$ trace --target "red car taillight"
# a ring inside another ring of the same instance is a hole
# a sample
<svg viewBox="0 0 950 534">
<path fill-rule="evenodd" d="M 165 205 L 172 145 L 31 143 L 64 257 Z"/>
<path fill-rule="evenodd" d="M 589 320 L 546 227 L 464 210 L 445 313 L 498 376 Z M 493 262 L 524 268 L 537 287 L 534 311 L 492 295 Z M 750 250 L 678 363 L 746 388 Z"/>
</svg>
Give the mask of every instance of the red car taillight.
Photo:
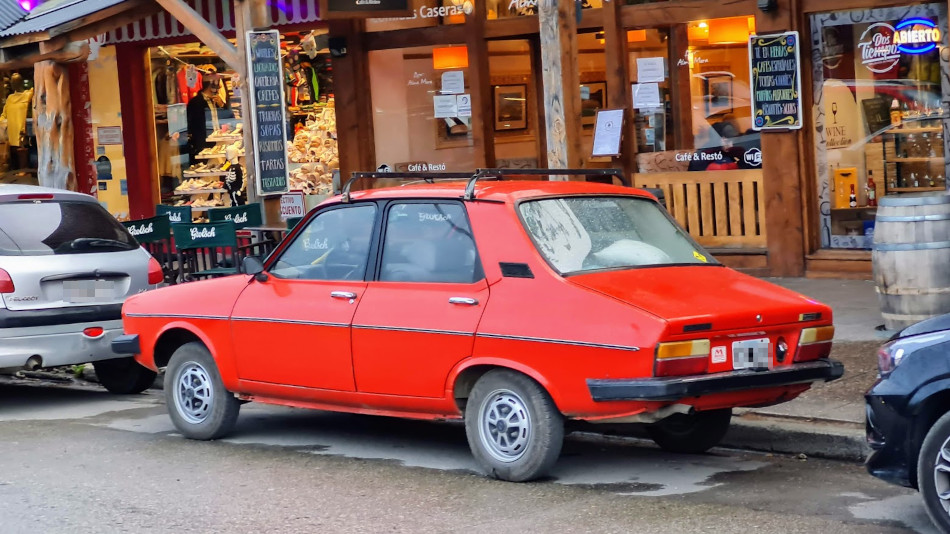
<svg viewBox="0 0 950 534">
<path fill-rule="evenodd" d="M 703 374 L 708 371 L 710 344 L 709 339 L 677 342 L 661 343 L 657 345 L 656 350 L 654 376 L 677 376 Z"/>
<path fill-rule="evenodd" d="M 151 257 L 149 261 L 148 268 L 148 284 L 152 285 L 161 283 L 164 279 L 164 274 L 161 266 L 154 257 Z"/>
<path fill-rule="evenodd" d="M 15 289 L 12 279 L 8 273 L 4 270 L 0 268 L 0 293 L 13 293 Z"/>
<path fill-rule="evenodd" d="M 822 326 L 824 327 L 808 328 L 802 330 L 796 354 L 794 358 L 794 362 L 802 362 L 815 360 L 828 357 L 831 351 L 834 326 Z"/>
</svg>

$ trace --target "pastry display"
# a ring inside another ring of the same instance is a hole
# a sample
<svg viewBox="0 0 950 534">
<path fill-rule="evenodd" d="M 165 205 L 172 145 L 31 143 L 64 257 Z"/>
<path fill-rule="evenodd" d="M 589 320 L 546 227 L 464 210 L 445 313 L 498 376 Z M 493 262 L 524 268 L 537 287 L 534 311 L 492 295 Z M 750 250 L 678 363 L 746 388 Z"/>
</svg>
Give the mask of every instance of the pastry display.
<svg viewBox="0 0 950 534">
<path fill-rule="evenodd" d="M 330 102 L 326 107 L 309 115 L 308 119 L 296 133 L 292 143 L 288 148 L 288 158 L 291 164 L 289 176 L 289 186 L 291 190 L 300 190 L 307 194 L 332 194 L 332 172 L 339 168 L 339 153 L 336 135 L 335 109 Z"/>
</svg>

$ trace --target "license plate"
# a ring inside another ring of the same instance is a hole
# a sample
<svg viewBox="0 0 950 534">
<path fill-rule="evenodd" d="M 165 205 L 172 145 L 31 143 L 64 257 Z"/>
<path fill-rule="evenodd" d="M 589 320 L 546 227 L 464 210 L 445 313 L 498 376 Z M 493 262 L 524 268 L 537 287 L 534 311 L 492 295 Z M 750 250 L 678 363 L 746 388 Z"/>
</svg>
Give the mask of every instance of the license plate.
<svg viewBox="0 0 950 534">
<path fill-rule="evenodd" d="M 768 368 L 770 364 L 770 343 L 768 338 L 761 338 L 759 339 L 736 341 L 732 343 L 732 347 L 733 369 Z"/>
<path fill-rule="evenodd" d="M 108 280 L 68 280 L 63 282 L 63 301 L 71 303 L 88 303 L 107 302 L 115 300 L 116 296 L 116 285 L 114 281 Z"/>
</svg>

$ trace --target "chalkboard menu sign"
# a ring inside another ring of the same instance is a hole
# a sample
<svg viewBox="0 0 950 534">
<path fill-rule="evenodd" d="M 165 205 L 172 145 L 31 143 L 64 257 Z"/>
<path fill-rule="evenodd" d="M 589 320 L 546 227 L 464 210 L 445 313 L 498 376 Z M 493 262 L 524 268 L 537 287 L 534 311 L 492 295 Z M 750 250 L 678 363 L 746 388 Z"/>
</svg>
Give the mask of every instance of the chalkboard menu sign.
<svg viewBox="0 0 950 534">
<path fill-rule="evenodd" d="M 288 192 L 288 166 L 286 140 L 286 118 L 284 94 L 284 78 L 280 54 L 280 43 L 279 32 L 275 30 L 251 31 L 247 33 L 247 50 L 250 95 L 254 141 L 254 150 L 258 190 L 259 195 L 278 194 Z"/>
<path fill-rule="evenodd" d="M 782 129 L 800 129 L 802 125 L 799 33 L 794 31 L 777 34 L 751 36 L 749 44 L 751 83 L 751 102 L 754 130 Z"/>
</svg>

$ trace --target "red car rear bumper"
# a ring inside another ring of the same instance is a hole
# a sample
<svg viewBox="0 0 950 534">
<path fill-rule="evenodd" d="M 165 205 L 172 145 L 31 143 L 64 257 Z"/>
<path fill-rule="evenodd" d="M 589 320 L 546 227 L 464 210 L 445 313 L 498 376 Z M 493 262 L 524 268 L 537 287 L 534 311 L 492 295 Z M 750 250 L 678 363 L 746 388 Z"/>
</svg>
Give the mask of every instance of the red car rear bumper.
<svg viewBox="0 0 950 534">
<path fill-rule="evenodd" d="M 618 401 L 671 401 L 689 397 L 753 389 L 786 386 L 821 381 L 832 381 L 843 376 L 844 368 L 840 362 L 828 358 L 814 361 L 799 363 L 775 369 L 759 371 L 747 370 L 696 376 L 648 378 L 644 379 L 588 379 L 587 383 L 592 399 L 597 402 Z"/>
</svg>

